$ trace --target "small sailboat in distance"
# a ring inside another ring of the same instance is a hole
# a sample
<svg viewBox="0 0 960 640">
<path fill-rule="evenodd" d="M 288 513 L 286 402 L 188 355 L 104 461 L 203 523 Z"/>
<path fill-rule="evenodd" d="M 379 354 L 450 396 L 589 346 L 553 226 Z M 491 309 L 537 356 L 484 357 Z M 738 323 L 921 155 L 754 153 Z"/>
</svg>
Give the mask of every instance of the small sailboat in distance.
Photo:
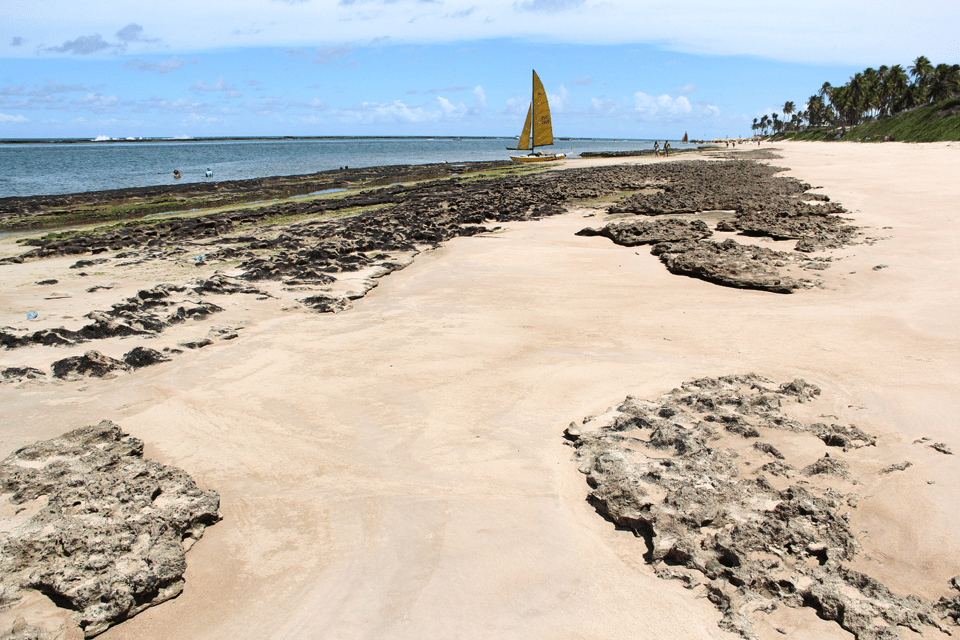
<svg viewBox="0 0 960 640">
<path fill-rule="evenodd" d="M 530 154 L 521 156 L 510 156 L 511 160 L 519 162 L 542 162 L 559 160 L 565 158 L 566 154 L 544 153 L 535 151 L 537 146 L 547 146 L 553 144 L 552 124 L 547 96 L 541 81 L 534 70 L 533 75 L 533 82 L 532 99 L 518 143 L 516 150 L 530 150 Z"/>
<path fill-rule="evenodd" d="M 685 132 L 681 141 L 681 142 L 686 143 L 688 142 L 688 137 L 687 132 Z"/>
</svg>

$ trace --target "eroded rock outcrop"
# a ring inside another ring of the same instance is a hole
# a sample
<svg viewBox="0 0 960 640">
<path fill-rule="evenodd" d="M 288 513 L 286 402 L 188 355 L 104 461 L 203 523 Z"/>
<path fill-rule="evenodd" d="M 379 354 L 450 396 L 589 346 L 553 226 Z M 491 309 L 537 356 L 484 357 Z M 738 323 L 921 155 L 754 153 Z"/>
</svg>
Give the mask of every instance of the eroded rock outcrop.
<svg viewBox="0 0 960 640">
<path fill-rule="evenodd" d="M 204 528 L 219 521 L 219 496 L 213 491 L 200 489 L 183 470 L 143 459 L 143 442 L 124 433 L 118 425 L 104 421 L 20 449 L 0 462 L 0 520 L 0 579 L 4 604 L 15 607 L 25 588 L 42 592 L 60 607 L 68 609 L 87 637 L 95 636 L 114 624 L 178 595 L 184 586 L 185 550 L 203 534 Z"/>
<path fill-rule="evenodd" d="M 635 246 L 668 242 L 677 242 L 685 240 L 700 240 L 711 236 L 712 232 L 705 222 L 699 220 L 689 221 L 672 218 L 660 220 L 632 220 L 612 222 L 599 229 L 585 228 L 575 234 L 582 236 L 601 236 L 609 238 L 619 245 L 624 246 Z"/>
<path fill-rule="evenodd" d="M 629 398 L 605 416 L 568 428 L 565 434 L 592 489 L 588 497 L 600 513 L 645 541 L 638 551 L 662 578 L 679 579 L 689 588 L 700 587 L 723 614 L 721 626 L 746 638 L 755 638 L 751 616 L 781 606 L 814 608 L 820 617 L 835 621 L 859 640 L 898 638 L 898 625 L 920 632 L 925 625 L 947 631 L 957 617 L 957 596 L 932 603 L 913 596 L 897 596 L 875 579 L 848 567 L 859 547 L 844 510 L 853 501 L 828 483 L 850 472 L 840 453 L 829 453 L 799 472 L 778 449 L 762 441 L 773 432 L 784 431 L 819 438 L 839 451 L 849 445 L 869 446 L 871 437 L 855 427 L 831 429 L 849 436 L 845 439 L 823 439 L 824 425 L 802 423 L 780 411 L 785 403 L 811 400 L 820 390 L 800 380 L 780 386 L 753 374 L 694 380 L 652 402 Z M 756 439 L 751 448 L 736 445 L 742 439 Z"/>
<path fill-rule="evenodd" d="M 799 288 L 816 286 L 817 282 L 810 279 L 797 279 L 780 272 L 782 268 L 795 264 L 802 269 L 824 270 L 830 261 L 803 255 L 816 251 L 839 248 L 857 242 L 860 230 L 835 214 L 845 210 L 824 195 L 809 192 L 810 186 L 794 179 L 775 176 L 781 169 L 748 161 L 737 160 L 724 162 L 688 162 L 647 165 L 645 189 L 624 197 L 609 209 L 610 213 L 631 213 L 644 216 L 656 216 L 653 221 L 617 220 L 600 229 L 585 228 L 578 235 L 602 235 L 623 246 L 655 244 L 653 251 L 672 273 L 687 275 L 725 286 L 789 293 Z M 660 217 L 681 214 L 701 214 L 705 212 L 718 212 L 725 217 L 716 224 L 716 230 L 781 240 L 797 239 L 794 253 L 741 244 L 730 238 L 721 243 L 705 240 L 710 234 L 699 233 L 702 222 Z"/>
<path fill-rule="evenodd" d="M 826 195 L 808 192 L 811 186 L 794 179 L 775 175 L 783 169 L 740 159 L 723 162 L 702 161 L 648 165 L 648 192 L 633 193 L 623 198 L 610 209 L 610 213 L 630 213 L 647 216 L 658 216 L 700 213 L 708 211 L 729 211 L 732 218 L 720 222 L 717 230 L 741 232 L 745 235 L 768 237 L 779 240 L 797 239 L 796 250 L 808 252 L 840 247 L 856 242 L 859 230 L 834 214 L 846 212 L 841 205 L 833 202 Z"/>
<path fill-rule="evenodd" d="M 124 362 L 107 356 L 95 350 L 90 350 L 79 356 L 73 356 L 59 360 L 53 363 L 52 368 L 54 377 L 61 379 L 71 379 L 79 377 L 102 377 L 112 371 L 117 370 L 128 371 L 132 369 L 131 365 Z"/>
<path fill-rule="evenodd" d="M 802 286 L 796 279 L 781 274 L 779 267 L 791 261 L 789 254 L 762 247 L 740 244 L 730 238 L 720 243 L 709 241 L 699 241 L 666 242 L 654 246 L 650 251 L 660 259 L 671 273 L 699 278 L 714 283 L 732 287 L 763 290 L 778 293 L 791 293 Z"/>
<path fill-rule="evenodd" d="M 46 373 L 38 369 L 27 366 L 23 367 L 7 367 L 0 370 L 0 383 L 9 383 L 22 382 L 26 380 L 32 380 L 46 378 Z"/>
</svg>

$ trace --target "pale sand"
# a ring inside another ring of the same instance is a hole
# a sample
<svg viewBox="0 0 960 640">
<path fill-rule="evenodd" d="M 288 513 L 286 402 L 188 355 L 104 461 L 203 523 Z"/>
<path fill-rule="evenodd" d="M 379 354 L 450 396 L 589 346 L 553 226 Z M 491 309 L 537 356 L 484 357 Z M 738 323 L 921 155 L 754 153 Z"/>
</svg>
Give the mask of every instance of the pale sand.
<svg viewBox="0 0 960 640">
<path fill-rule="evenodd" d="M 628 394 L 651 399 L 693 377 L 755 372 L 781 383 L 800 376 L 824 389 L 820 401 L 794 409 L 808 421 L 853 423 L 879 437 L 878 447 L 860 451 L 860 464 L 873 469 L 910 459 L 906 472 L 867 476 L 851 524 L 864 546 L 858 567 L 899 592 L 937 599 L 960 569 L 959 459 L 911 442 L 925 436 L 960 451 L 960 179 L 960 144 L 775 144 L 784 159 L 771 162 L 841 202 L 868 235 L 885 239 L 830 254 L 845 257 L 823 273 L 824 288 L 783 295 L 731 289 L 669 274 L 647 248 L 623 248 L 602 237 L 577 237 L 574 232 L 601 222 L 579 211 L 535 222 L 509 224 L 502 234 L 457 239 L 380 281 L 380 286 L 340 315 L 254 313 L 240 337 L 116 379 L 16 389 L 0 386 L 0 453 L 108 418 L 146 442 L 146 456 L 184 468 L 202 486 L 220 492 L 223 517 L 189 552 L 184 594 L 104 633 L 103 639 L 296 638 L 633 639 L 734 637 L 715 626 L 720 615 L 707 600 L 655 575 L 642 561 L 643 542 L 600 518 L 584 500 L 589 489 L 561 438 L 565 425 L 616 404 Z M 851 636 L 811 612 L 781 609 L 758 629 L 764 637 L 814 638 Z M 0 366 L 50 364 L 3 351 Z M 804 463 L 822 456 L 825 447 L 810 445 Z M 54 266 L 23 264 L 39 277 Z M 6 290 L 5 314 L 17 292 Z"/>
</svg>

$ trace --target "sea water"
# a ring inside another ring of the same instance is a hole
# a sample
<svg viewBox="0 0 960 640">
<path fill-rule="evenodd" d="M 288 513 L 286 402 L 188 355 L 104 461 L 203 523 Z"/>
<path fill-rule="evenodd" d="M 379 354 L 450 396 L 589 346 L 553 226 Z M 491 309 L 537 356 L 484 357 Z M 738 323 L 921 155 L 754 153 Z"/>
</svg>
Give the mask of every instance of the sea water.
<svg viewBox="0 0 960 640">
<path fill-rule="evenodd" d="M 251 139 L 222 140 L 172 140 L 85 142 L 0 142 L 0 197 L 63 194 L 190 182 L 236 180 L 274 176 L 307 174 L 344 167 L 362 167 L 406 164 L 451 163 L 475 161 L 506 160 L 511 152 L 505 148 L 516 146 L 516 138 L 354 138 L 316 139 Z M 623 151 L 652 149 L 653 140 L 563 139 L 542 150 L 575 157 L 582 151 Z M 677 149 L 696 146 L 670 142 Z M 173 170 L 179 170 L 183 178 L 174 179 Z M 204 176 L 209 168 L 213 177 Z"/>
</svg>

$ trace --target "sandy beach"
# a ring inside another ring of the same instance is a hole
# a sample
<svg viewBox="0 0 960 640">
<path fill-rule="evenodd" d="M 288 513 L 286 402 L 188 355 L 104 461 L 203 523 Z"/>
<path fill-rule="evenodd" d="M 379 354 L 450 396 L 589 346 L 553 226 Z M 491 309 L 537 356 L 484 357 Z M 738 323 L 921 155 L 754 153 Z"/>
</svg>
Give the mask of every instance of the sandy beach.
<svg viewBox="0 0 960 640">
<path fill-rule="evenodd" d="M 627 395 L 651 401 L 693 379 L 753 373 L 780 384 L 800 378 L 822 390 L 813 402 L 784 405 L 783 412 L 800 421 L 854 425 L 876 438 L 875 446 L 839 451 L 814 438 L 802 440 L 772 433 L 767 439 L 802 468 L 828 453 L 849 463 L 851 476 L 836 489 L 845 495 L 849 526 L 860 547 L 850 565 L 901 596 L 954 597 L 949 581 L 960 573 L 960 459 L 929 444 L 960 454 L 960 181 L 960 143 L 792 143 L 772 145 L 780 159 L 763 160 L 839 203 L 862 234 L 857 244 L 816 253 L 832 259 L 815 286 L 788 295 L 727 287 L 672 273 L 645 247 L 629 247 L 575 232 L 602 225 L 607 211 L 584 205 L 538 220 L 500 223 L 498 231 L 448 240 L 387 275 L 360 270 L 337 286 L 360 293 L 342 313 L 312 313 L 246 294 L 210 298 L 225 309 L 207 319 L 185 322 L 149 341 L 115 336 L 86 345 L 0 349 L 0 366 L 49 370 L 51 361 L 95 349 L 115 359 L 139 343 L 159 350 L 204 337 L 234 335 L 144 369 L 96 378 L 0 384 L 0 453 L 108 419 L 145 443 L 144 457 L 185 470 L 200 487 L 219 492 L 221 519 L 187 552 L 184 593 L 102 633 L 104 639 L 320 638 L 603 639 L 734 638 L 703 589 L 660 578 L 644 559 L 644 541 L 598 514 L 563 430 L 620 404 Z M 84 314 L 163 282 L 213 276 L 218 265 L 196 266 L 191 257 L 120 267 L 114 251 L 111 265 L 71 270 L 79 255 L 0 265 L 0 327 L 81 327 Z M 852 638 L 851 634 L 809 608 L 781 607 L 752 616 L 758 638 Z M 696 160 L 693 154 L 667 158 L 566 160 L 561 168 Z M 727 233 L 721 236 L 786 252 L 794 243 Z M 920 633 L 898 626 L 902 638 L 947 637 L 929 625 Z M 0 258 L 22 250 L 8 238 L 0 240 Z M 908 460 L 910 466 L 888 474 L 879 470 Z"/>
</svg>

